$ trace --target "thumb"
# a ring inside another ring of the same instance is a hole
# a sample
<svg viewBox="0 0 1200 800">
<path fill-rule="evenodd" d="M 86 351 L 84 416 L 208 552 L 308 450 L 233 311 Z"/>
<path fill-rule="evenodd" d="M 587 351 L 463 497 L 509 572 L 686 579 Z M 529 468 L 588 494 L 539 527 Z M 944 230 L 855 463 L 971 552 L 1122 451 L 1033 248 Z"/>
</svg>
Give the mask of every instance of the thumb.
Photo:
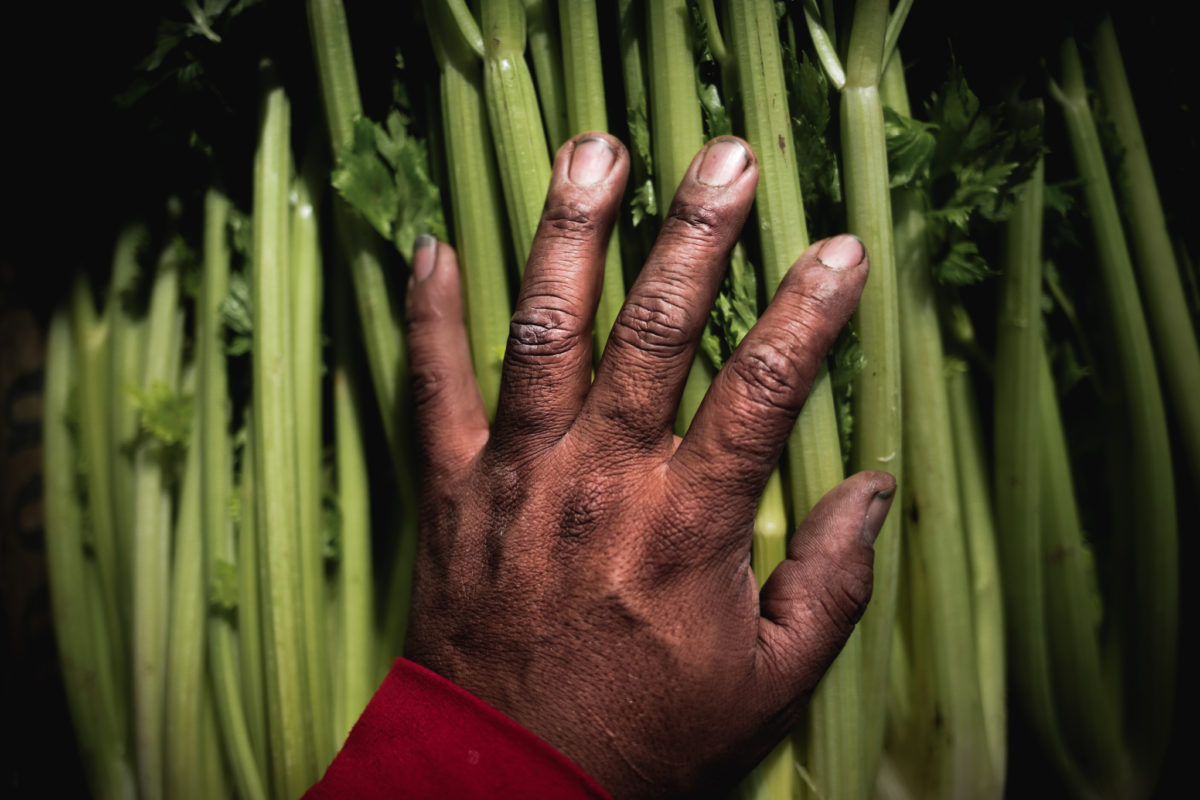
<svg viewBox="0 0 1200 800">
<path fill-rule="evenodd" d="M 897 483 L 889 473 L 874 471 L 855 474 L 828 492 L 811 511 L 790 540 L 786 559 L 778 565 L 761 590 L 759 637 L 764 657 L 764 686 L 777 708 L 808 695 L 846 642 L 866 608 L 871 595 L 873 579 L 874 542 L 891 505 Z"/>
</svg>

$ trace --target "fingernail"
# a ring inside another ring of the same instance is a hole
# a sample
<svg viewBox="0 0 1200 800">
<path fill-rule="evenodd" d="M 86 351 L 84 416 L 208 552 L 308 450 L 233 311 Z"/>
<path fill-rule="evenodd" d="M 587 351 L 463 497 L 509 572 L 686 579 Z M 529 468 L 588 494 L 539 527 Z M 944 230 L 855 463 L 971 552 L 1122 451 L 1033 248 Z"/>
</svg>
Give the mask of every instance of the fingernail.
<svg viewBox="0 0 1200 800">
<path fill-rule="evenodd" d="M 730 138 L 724 138 L 711 143 L 708 147 L 697 172 L 697 180 L 701 183 L 716 187 L 726 186 L 731 183 L 746 170 L 750 163 L 749 153 L 738 140 Z"/>
<path fill-rule="evenodd" d="M 573 150 L 568 171 L 568 178 L 572 183 L 582 186 L 590 186 L 600 182 L 609 174 L 616 160 L 616 152 L 608 142 L 599 138 L 586 138 L 577 142 Z"/>
<path fill-rule="evenodd" d="M 896 490 L 891 488 L 876 493 L 872 498 L 865 513 L 862 528 L 862 534 L 868 544 L 873 545 L 883 525 Z"/>
<path fill-rule="evenodd" d="M 859 238 L 850 234 L 842 234 L 828 240 L 817 253 L 817 258 L 826 268 L 842 271 L 855 267 L 865 259 L 866 254 L 865 247 Z"/>
<path fill-rule="evenodd" d="M 433 272 L 436 264 L 437 244 L 437 239 L 429 234 L 422 234 L 415 239 L 412 269 L 414 278 L 418 282 L 423 282 L 429 278 Z"/>
</svg>

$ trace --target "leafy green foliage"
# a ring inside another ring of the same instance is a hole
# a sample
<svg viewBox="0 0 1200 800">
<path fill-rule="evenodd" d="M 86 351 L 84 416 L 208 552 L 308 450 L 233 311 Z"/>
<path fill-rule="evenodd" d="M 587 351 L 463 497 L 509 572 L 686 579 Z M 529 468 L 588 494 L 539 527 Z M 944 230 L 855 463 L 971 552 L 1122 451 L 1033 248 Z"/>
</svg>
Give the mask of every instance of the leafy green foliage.
<svg viewBox="0 0 1200 800">
<path fill-rule="evenodd" d="M 799 59 L 792 48 L 785 43 L 782 48 L 785 82 L 787 87 L 789 107 L 792 115 L 792 131 L 803 196 L 807 206 L 814 201 L 827 204 L 839 203 L 842 198 L 839 167 L 836 153 L 830 142 L 836 142 L 836 138 L 829 135 L 829 126 L 833 118 L 829 83 L 824 71 L 810 61 L 807 53 L 801 53 Z"/>
<path fill-rule="evenodd" d="M 230 273 L 228 293 L 221 303 L 219 309 L 222 322 L 227 332 L 226 350 L 228 355 L 236 356 L 248 353 L 252 346 L 253 310 L 250 285 L 242 271 Z"/>
<path fill-rule="evenodd" d="M 728 107 L 722 99 L 720 89 L 717 84 L 720 79 L 720 68 L 715 59 L 709 40 L 708 26 L 696 3 L 692 2 L 688 4 L 692 26 L 694 43 L 696 88 L 702 111 L 706 135 L 709 139 L 733 133 L 733 123 Z"/>
<path fill-rule="evenodd" d="M 900 115 L 890 107 L 885 107 L 884 112 L 886 140 L 888 144 L 890 187 L 895 188 L 913 184 L 928 184 L 931 163 L 936 146 L 937 126 Z"/>
<path fill-rule="evenodd" d="M 353 140 L 339 153 L 338 164 L 332 175 L 333 186 L 381 235 L 392 241 L 407 262 L 411 262 L 413 244 L 419 234 L 430 233 L 443 240 L 448 238 L 439 189 L 430 176 L 428 150 L 425 142 L 409 133 L 410 118 L 394 108 L 383 126 L 361 115 L 354 122 Z"/>
<path fill-rule="evenodd" d="M 709 320 L 701 339 L 701 349 L 715 369 L 720 369 L 736 347 L 757 321 L 757 280 L 754 268 L 745 255 L 743 248 L 737 246 L 730 262 L 729 268 L 710 314 Z"/>
<path fill-rule="evenodd" d="M 636 227 L 646 218 L 655 218 L 658 213 L 658 205 L 652 179 L 648 178 L 645 182 L 634 190 L 631 202 L 631 210 L 632 224 Z"/>
<path fill-rule="evenodd" d="M 137 386 L 129 388 L 129 395 L 140 413 L 140 430 L 156 442 L 169 447 L 181 447 L 186 443 L 190 433 L 193 416 L 193 399 L 191 395 L 177 393 L 165 383 L 156 382 L 147 389 Z"/>
<path fill-rule="evenodd" d="M 1041 114 L 1026 107 L 1014 111 L 999 107 L 982 108 L 957 63 L 952 63 L 947 79 L 924 106 L 930 121 L 922 122 L 902 116 L 889 107 L 884 113 L 892 188 L 910 186 L 926 190 L 930 200 L 928 218 L 935 277 L 942 285 L 967 286 L 995 274 L 978 249 L 974 227 L 979 221 L 999 222 L 1010 215 L 1016 191 L 1029 177 L 1044 148 L 1041 137 Z"/>
<path fill-rule="evenodd" d="M 860 339 L 851 321 L 842 329 L 832 349 L 828 361 L 835 406 L 841 450 L 844 464 L 848 464 L 851 450 L 854 422 L 851 403 L 854 382 L 866 365 L 866 357 L 862 349 Z"/>
</svg>

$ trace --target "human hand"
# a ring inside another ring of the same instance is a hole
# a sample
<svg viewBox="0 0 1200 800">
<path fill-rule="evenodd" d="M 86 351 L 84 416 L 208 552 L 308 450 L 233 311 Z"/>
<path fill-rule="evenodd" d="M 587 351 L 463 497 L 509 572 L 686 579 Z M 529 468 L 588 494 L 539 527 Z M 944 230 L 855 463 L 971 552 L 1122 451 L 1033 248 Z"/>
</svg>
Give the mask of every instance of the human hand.
<svg viewBox="0 0 1200 800">
<path fill-rule="evenodd" d="M 584 134 L 561 147 L 511 326 L 498 409 L 490 427 L 472 374 L 454 251 L 426 240 L 416 253 L 408 300 L 409 336 L 421 469 L 421 529 L 406 656 L 476 695 L 552 744 L 618 797 L 662 796 L 727 786 L 763 756 L 796 723 L 804 703 L 865 609 L 872 586 L 873 543 L 890 503 L 894 480 L 884 472 L 859 473 L 832 490 L 808 516 L 789 543 L 788 556 L 759 591 L 749 562 L 755 505 L 830 344 L 853 311 L 867 276 L 867 256 L 858 240 L 847 235 L 816 243 L 791 268 L 769 307 L 716 378 L 686 437 L 673 436 L 672 424 L 698 339 L 754 196 L 759 167 L 747 144 L 730 136 L 710 142 L 689 167 L 646 265 L 630 291 L 592 380 L 591 326 L 600 290 L 605 249 L 628 173 L 626 148 L 605 134 Z"/>
</svg>

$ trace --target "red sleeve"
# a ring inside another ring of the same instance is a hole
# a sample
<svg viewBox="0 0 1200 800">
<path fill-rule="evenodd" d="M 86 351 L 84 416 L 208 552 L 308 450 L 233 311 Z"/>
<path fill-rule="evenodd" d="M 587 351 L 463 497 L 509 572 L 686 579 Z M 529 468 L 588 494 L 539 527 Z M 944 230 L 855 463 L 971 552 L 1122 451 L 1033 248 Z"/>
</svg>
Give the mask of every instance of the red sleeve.
<svg viewBox="0 0 1200 800">
<path fill-rule="evenodd" d="M 559 751 L 508 717 L 456 685 L 418 665 L 400 657 L 357 722 L 344 745 L 321 780 L 306 793 L 305 800 L 328 798 L 483 798 L 518 797 L 530 800 L 612 800 L 608 793 Z"/>
</svg>

